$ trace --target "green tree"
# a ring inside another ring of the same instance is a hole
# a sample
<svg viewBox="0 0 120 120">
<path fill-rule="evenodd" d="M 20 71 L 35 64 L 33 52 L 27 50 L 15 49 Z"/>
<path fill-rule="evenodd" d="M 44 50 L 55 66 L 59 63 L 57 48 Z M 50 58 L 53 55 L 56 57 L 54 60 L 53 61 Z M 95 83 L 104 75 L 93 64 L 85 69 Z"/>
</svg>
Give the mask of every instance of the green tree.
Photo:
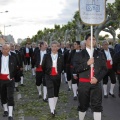
<svg viewBox="0 0 120 120">
<path fill-rule="evenodd" d="M 117 36 L 120 40 L 120 34 L 119 34 Z"/>
</svg>

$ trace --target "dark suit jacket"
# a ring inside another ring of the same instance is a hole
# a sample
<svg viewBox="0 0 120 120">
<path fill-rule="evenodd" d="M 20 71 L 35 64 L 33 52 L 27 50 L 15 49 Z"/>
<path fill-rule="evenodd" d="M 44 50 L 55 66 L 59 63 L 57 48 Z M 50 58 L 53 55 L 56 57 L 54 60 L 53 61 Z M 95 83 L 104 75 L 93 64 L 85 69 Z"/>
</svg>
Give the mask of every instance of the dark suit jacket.
<svg viewBox="0 0 120 120">
<path fill-rule="evenodd" d="M 19 64 L 19 67 L 22 68 L 23 68 L 22 58 L 21 55 L 20 51 L 16 50 L 15 49 L 17 59 Z"/>
<path fill-rule="evenodd" d="M 23 51 L 24 53 L 24 58 L 26 54 L 26 46 Z M 30 49 L 32 48 L 28 48 L 29 50 L 29 54 L 31 57 L 31 50 Z"/>
<path fill-rule="evenodd" d="M 85 49 L 80 52 L 75 54 L 73 62 L 74 70 L 75 73 L 80 73 L 79 76 L 79 78 L 83 78 L 90 79 L 90 67 L 91 66 L 87 65 L 87 61 L 91 58 L 90 57 L 86 49 Z M 94 61 L 94 74 L 98 81 L 101 81 L 106 74 L 107 72 L 107 70 L 105 58 L 102 52 L 98 52 L 100 51 L 94 49 L 94 55 L 93 53 Z"/>
<path fill-rule="evenodd" d="M 64 54 L 67 50 L 65 47 L 63 53 L 62 52 L 61 47 L 58 51 L 58 53 L 62 54 L 63 56 Z"/>
<path fill-rule="evenodd" d="M 33 48 L 30 49 L 30 53 L 31 57 L 30 55 L 31 59 L 31 63 L 35 63 L 38 51 L 39 51 L 39 48 L 36 47 L 33 52 Z"/>
<path fill-rule="evenodd" d="M 16 76 L 17 68 L 17 63 L 15 57 L 11 55 L 9 55 L 9 69 L 10 75 L 10 79 L 14 79 L 15 74 Z M 1 63 L 2 53 L 0 56 L 0 74 L 1 72 Z"/>
<path fill-rule="evenodd" d="M 115 72 L 120 71 L 120 51 L 116 53 L 115 54 L 113 58 L 113 68 Z"/>
<path fill-rule="evenodd" d="M 52 66 L 52 61 L 51 54 L 45 54 L 43 59 L 42 66 L 43 70 L 45 74 L 50 75 L 51 74 Z M 59 75 L 61 75 L 62 72 L 64 68 L 64 60 L 62 55 L 60 54 L 58 54 L 57 65 L 57 70 Z"/>
<path fill-rule="evenodd" d="M 41 60 L 40 49 L 39 49 L 36 54 L 36 61 L 35 64 L 37 68 L 39 65 Z M 47 50 L 46 51 L 49 55 L 49 51 Z"/>
<path fill-rule="evenodd" d="M 17 69 L 21 68 L 20 67 L 20 63 L 18 62 L 20 62 L 17 54 L 13 52 L 10 52 L 11 55 L 15 58 L 17 65 Z"/>
<path fill-rule="evenodd" d="M 65 51 L 64 56 L 64 62 L 65 66 L 66 64 L 70 64 L 71 60 L 70 62 L 70 57 L 71 53 L 70 50 L 66 50 L 68 51 Z"/>
<path fill-rule="evenodd" d="M 110 53 L 113 60 L 113 58 L 115 53 L 113 49 L 111 48 L 109 48 Z M 103 52 L 104 56 L 106 59 L 107 61 L 107 57 L 103 49 L 101 51 Z"/>
</svg>

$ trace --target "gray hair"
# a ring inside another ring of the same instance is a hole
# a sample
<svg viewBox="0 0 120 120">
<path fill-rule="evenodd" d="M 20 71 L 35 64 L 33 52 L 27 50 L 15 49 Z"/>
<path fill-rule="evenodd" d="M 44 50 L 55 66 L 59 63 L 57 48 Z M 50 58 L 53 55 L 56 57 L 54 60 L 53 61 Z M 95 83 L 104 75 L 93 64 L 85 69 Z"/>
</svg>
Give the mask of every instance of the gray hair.
<svg viewBox="0 0 120 120">
<path fill-rule="evenodd" d="M 102 46 L 103 45 L 107 43 L 108 44 L 110 43 L 106 40 L 103 40 L 102 42 Z"/>
<path fill-rule="evenodd" d="M 60 43 L 56 41 L 52 41 L 50 45 L 51 46 L 54 44 L 58 45 Z"/>
<path fill-rule="evenodd" d="M 2 45 L 2 49 L 5 45 L 6 46 L 10 48 L 10 44 L 6 43 Z"/>
<path fill-rule="evenodd" d="M 84 39 L 83 41 L 81 41 L 80 45 L 82 46 L 86 44 Z"/>
</svg>

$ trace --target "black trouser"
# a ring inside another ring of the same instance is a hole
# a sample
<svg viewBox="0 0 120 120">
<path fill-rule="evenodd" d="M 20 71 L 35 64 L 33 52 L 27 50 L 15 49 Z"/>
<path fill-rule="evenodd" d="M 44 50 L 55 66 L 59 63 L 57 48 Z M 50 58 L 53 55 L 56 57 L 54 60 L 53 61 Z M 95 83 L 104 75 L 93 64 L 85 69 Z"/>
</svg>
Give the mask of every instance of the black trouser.
<svg viewBox="0 0 120 120">
<path fill-rule="evenodd" d="M 80 106 L 79 109 L 81 112 L 85 112 L 89 107 L 90 106 L 93 112 L 101 112 L 102 110 L 102 91 L 101 84 L 99 83 L 95 85 L 90 84 L 90 83 L 81 82 L 79 83 L 78 94 L 78 98 Z"/>
<path fill-rule="evenodd" d="M 26 65 L 30 65 L 30 57 L 25 57 L 24 65 L 25 64 Z"/>
<path fill-rule="evenodd" d="M 43 86 L 46 86 L 45 77 L 44 73 L 42 72 L 36 72 L 36 85 L 39 86 L 43 83 Z"/>
<path fill-rule="evenodd" d="M 34 68 L 35 66 L 35 59 L 32 59 L 31 57 L 31 67 Z"/>
<path fill-rule="evenodd" d="M 117 77 L 118 77 L 119 87 L 119 94 L 120 92 L 120 74 L 118 74 Z"/>
<path fill-rule="evenodd" d="M 78 79 L 74 79 L 73 77 L 73 73 L 72 76 L 72 84 L 77 84 L 78 86 L 79 82 L 79 74 L 77 74 Z"/>
<path fill-rule="evenodd" d="M 1 102 L 2 104 L 6 104 L 7 102 L 8 106 L 14 106 L 14 88 L 15 84 L 14 80 L 8 81 L 10 80 L 0 80 L 1 88 Z"/>
<path fill-rule="evenodd" d="M 17 70 L 17 72 L 15 76 L 15 82 L 20 82 L 21 78 L 20 79 L 21 75 L 21 72 L 23 71 Z"/>
<path fill-rule="evenodd" d="M 71 79 L 71 70 L 70 65 L 66 65 L 66 71 L 67 77 L 67 81 L 70 81 Z"/>
<path fill-rule="evenodd" d="M 107 84 L 108 82 L 108 77 L 110 77 L 111 83 L 114 84 L 116 83 L 116 79 L 115 72 L 114 73 L 113 69 L 108 69 L 108 71 L 106 75 L 104 76 L 103 80 L 103 84 Z"/>
<path fill-rule="evenodd" d="M 59 92 L 61 81 L 61 75 L 53 76 L 49 75 L 45 75 L 46 86 L 47 88 L 48 98 L 58 97 L 59 96 Z"/>
</svg>

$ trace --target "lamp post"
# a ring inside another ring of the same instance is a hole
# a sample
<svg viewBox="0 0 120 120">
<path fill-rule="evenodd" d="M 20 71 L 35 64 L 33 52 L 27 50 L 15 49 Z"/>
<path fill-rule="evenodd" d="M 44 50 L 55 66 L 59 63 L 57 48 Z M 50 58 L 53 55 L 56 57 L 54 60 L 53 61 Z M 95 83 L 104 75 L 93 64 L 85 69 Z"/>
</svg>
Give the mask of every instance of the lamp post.
<svg viewBox="0 0 120 120">
<path fill-rule="evenodd" d="M 11 27 L 11 25 L 7 25 L 6 27 L 4 24 L 4 37 L 5 35 L 5 28 L 7 27 Z"/>
</svg>

